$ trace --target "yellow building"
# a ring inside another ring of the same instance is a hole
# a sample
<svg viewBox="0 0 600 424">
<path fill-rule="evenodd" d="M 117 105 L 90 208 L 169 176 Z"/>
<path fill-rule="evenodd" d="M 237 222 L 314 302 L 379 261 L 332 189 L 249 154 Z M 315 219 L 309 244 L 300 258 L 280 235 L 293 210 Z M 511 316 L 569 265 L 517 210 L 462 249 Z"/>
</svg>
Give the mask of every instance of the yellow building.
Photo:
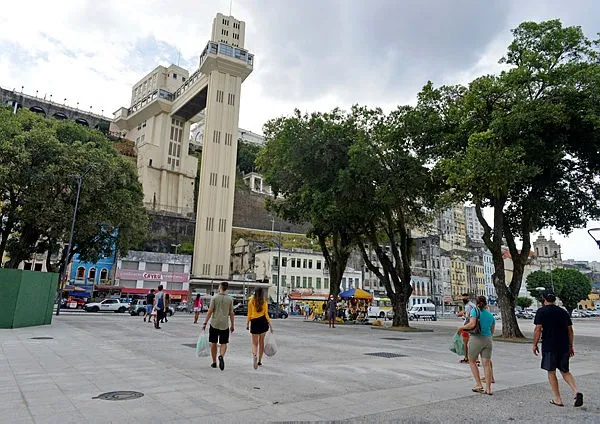
<svg viewBox="0 0 600 424">
<path fill-rule="evenodd" d="M 461 294 L 468 291 L 467 290 L 466 260 L 462 256 L 454 255 L 451 259 L 450 276 L 451 290 L 453 301 L 457 302 L 460 301 Z"/>
<path fill-rule="evenodd" d="M 583 300 L 578 303 L 578 309 L 594 309 L 600 306 L 600 294 L 596 293 L 590 293 L 587 300 Z"/>
</svg>

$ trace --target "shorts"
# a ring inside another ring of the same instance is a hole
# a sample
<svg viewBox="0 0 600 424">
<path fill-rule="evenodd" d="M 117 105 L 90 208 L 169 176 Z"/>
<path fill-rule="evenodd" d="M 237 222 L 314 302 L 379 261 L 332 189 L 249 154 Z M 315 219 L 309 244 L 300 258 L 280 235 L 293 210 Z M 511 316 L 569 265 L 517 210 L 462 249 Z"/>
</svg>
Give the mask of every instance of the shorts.
<svg viewBox="0 0 600 424">
<path fill-rule="evenodd" d="M 469 340 L 470 336 L 470 333 L 466 331 L 462 331 L 462 337 L 465 339 Z"/>
<path fill-rule="evenodd" d="M 150 305 L 146 305 L 146 312 L 147 314 L 151 314 L 153 309 L 153 305 L 149 304 Z"/>
<path fill-rule="evenodd" d="M 492 355 L 492 337 L 486 336 L 474 336 L 470 337 L 468 345 L 469 352 L 469 359 L 477 359 L 480 354 L 483 359 L 491 359 Z"/>
<path fill-rule="evenodd" d="M 330 311 L 328 315 L 328 319 L 331 320 L 335 320 L 336 316 L 336 312 L 334 311 Z"/>
<path fill-rule="evenodd" d="M 221 330 L 215 328 L 211 326 L 210 325 L 209 332 L 209 342 L 214 344 L 218 343 L 222 345 L 226 344 L 229 342 L 230 331 L 229 329 Z"/>
<path fill-rule="evenodd" d="M 569 372 L 569 364 L 570 356 L 568 351 L 566 352 L 542 352 L 542 357 L 541 368 L 547 371 L 554 371 L 557 369 L 564 373 Z"/>
<path fill-rule="evenodd" d="M 192 311 L 197 312 L 201 312 L 202 308 L 198 307 L 196 307 L 192 309 L 194 310 Z"/>
<path fill-rule="evenodd" d="M 253 319 L 250 322 L 250 330 L 251 334 L 262 334 L 266 333 L 269 329 L 269 324 L 265 316 L 261 316 L 261 317 Z"/>
</svg>

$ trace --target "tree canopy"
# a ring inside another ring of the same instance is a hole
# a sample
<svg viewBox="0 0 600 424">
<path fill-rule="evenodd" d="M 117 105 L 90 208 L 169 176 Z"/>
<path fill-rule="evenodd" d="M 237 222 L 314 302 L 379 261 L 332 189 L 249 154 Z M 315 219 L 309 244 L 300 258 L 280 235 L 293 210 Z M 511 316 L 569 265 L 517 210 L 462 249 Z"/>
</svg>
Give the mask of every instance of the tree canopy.
<svg viewBox="0 0 600 424">
<path fill-rule="evenodd" d="M 540 298 L 543 292 L 538 288 L 544 288 L 544 291 L 553 292 L 570 314 L 576 308 L 579 301 L 587 299 L 592 287 L 592 282 L 590 278 L 576 269 L 571 269 L 555 268 L 551 272 L 537 271 L 532 273 L 527 277 L 526 286 L 531 295 Z"/>
<path fill-rule="evenodd" d="M 260 152 L 261 147 L 255 144 L 251 143 L 241 140 L 239 140 L 238 145 L 237 156 L 237 160 L 236 162 L 238 171 L 244 173 L 248 173 L 253 172 L 256 168 L 256 160 Z"/>
<path fill-rule="evenodd" d="M 66 258 L 66 249 L 60 249 L 68 240 L 76 197 L 78 175 L 83 177 L 71 256 L 77 252 L 84 261 L 96 261 L 100 256 L 109 256 L 115 247 L 122 254 L 143 240 L 147 229 L 147 216 L 142 202 L 143 194 L 134 166 L 114 149 L 110 141 L 102 133 L 72 122 L 44 118 L 25 109 L 14 115 L 8 108 L 0 108 L 0 199 L 1 227 L 0 254 L 7 250 L 11 256 L 6 266 L 15 267 L 35 253 L 47 253 L 47 267 L 51 270 L 50 254 L 62 253 L 57 267 L 62 270 L 71 258 Z"/>
</svg>

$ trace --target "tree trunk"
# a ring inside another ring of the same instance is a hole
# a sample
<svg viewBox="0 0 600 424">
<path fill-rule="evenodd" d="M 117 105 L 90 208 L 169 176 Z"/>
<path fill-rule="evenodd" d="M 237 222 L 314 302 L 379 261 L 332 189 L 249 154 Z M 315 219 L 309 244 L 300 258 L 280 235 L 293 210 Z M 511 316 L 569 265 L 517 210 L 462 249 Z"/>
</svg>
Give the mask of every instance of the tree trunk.
<svg viewBox="0 0 600 424">
<path fill-rule="evenodd" d="M 330 282 L 330 290 L 329 294 L 334 296 L 336 299 L 340 292 L 340 286 L 343 275 L 345 268 L 345 262 L 343 265 L 340 261 L 332 260 L 330 266 L 329 270 Z"/>
<path fill-rule="evenodd" d="M 502 337 L 507 338 L 523 338 L 524 336 L 521 331 L 519 327 L 515 313 L 515 300 L 510 296 L 506 296 L 498 299 L 502 318 Z"/>
<path fill-rule="evenodd" d="M 395 327 L 409 327 L 408 310 L 407 312 L 408 297 L 396 295 L 396 301 L 392 300 L 392 308 L 394 313 L 393 317 L 393 321 L 392 325 Z"/>
</svg>

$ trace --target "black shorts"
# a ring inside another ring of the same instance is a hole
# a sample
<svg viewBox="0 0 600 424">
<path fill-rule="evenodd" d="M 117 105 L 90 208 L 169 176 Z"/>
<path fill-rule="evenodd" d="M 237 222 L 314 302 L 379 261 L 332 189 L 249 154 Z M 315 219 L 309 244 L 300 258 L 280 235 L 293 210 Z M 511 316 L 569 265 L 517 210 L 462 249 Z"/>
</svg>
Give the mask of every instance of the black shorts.
<svg viewBox="0 0 600 424">
<path fill-rule="evenodd" d="M 253 319 L 250 322 L 250 330 L 251 334 L 261 334 L 266 333 L 269 329 L 269 325 L 267 320 L 265 316 L 261 316 L 261 317 Z"/>
<path fill-rule="evenodd" d="M 569 372 L 569 363 L 570 357 L 569 352 L 542 352 L 542 357 L 541 368 L 547 371 L 554 371 L 557 369 L 563 372 Z"/>
<path fill-rule="evenodd" d="M 210 326 L 209 331 L 209 342 L 214 344 L 216 343 L 223 344 L 227 344 L 229 341 L 230 330 L 228 329 L 224 330 L 220 330 L 212 327 L 213 326 Z"/>
</svg>

